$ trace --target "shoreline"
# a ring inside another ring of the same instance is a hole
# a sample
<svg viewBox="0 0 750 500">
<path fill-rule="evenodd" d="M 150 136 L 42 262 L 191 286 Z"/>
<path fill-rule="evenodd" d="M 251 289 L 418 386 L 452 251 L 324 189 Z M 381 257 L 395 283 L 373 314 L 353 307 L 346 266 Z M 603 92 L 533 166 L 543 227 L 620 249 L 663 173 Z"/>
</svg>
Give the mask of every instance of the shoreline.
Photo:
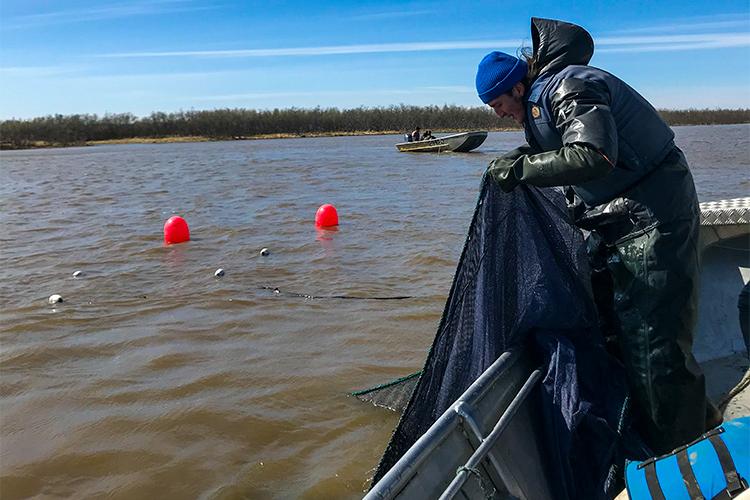
<svg viewBox="0 0 750 500">
<path fill-rule="evenodd" d="M 59 143 L 44 141 L 36 141 L 26 144 L 0 143 L 0 151 L 5 151 L 39 149 L 50 149 L 74 147 L 84 147 L 106 145 L 137 144 L 193 143 L 198 142 L 244 141 L 255 140 L 316 138 L 381 135 L 402 135 L 406 132 L 393 130 L 380 131 L 323 132 L 302 134 L 294 133 L 285 133 L 263 134 L 248 136 L 213 137 L 209 136 L 175 136 L 153 137 L 138 137 L 115 139 L 85 141 L 77 143 Z M 748 125 L 750 121 L 732 124 L 717 123 L 695 124 L 674 124 L 669 126 L 737 125 Z M 440 134 L 448 134 L 472 131 L 477 129 L 440 129 L 433 132 Z M 523 131 L 520 127 L 503 127 L 488 129 L 489 132 Z"/>
<path fill-rule="evenodd" d="M 386 130 L 386 131 L 323 132 L 302 134 L 294 133 L 283 133 L 263 134 L 248 136 L 213 137 L 209 136 L 175 136 L 153 137 L 140 137 L 85 141 L 77 143 L 57 143 L 45 141 L 37 141 L 27 144 L 21 145 L 6 143 L 0 143 L 0 151 L 61 148 L 72 147 L 83 147 L 105 145 L 134 144 L 152 144 L 239 141 L 278 139 L 291 139 L 337 137 L 385 135 L 404 135 L 403 131 Z M 476 129 L 445 129 L 435 131 L 435 133 L 448 134 L 472 131 Z M 499 128 L 488 130 L 492 132 L 521 131 L 521 128 Z"/>
</svg>

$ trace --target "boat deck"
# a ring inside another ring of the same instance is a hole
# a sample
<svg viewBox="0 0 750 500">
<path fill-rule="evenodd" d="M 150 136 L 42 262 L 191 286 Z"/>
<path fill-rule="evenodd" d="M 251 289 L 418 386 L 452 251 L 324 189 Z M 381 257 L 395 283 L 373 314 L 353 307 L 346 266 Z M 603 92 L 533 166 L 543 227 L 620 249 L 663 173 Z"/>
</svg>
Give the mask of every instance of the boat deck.
<svg viewBox="0 0 750 500">
<path fill-rule="evenodd" d="M 750 197 L 740 198 L 701 203 L 701 237 L 704 250 L 702 267 L 705 276 L 713 276 L 714 280 L 703 279 L 701 283 L 701 295 L 698 332 L 695 345 L 695 352 L 705 373 L 708 395 L 724 412 L 725 420 L 750 414 L 750 366 L 739 330 L 737 318 L 737 292 L 750 278 L 750 262 L 747 255 L 750 239 L 747 234 L 750 221 Z M 717 325 L 722 331 L 716 331 Z"/>
<path fill-rule="evenodd" d="M 750 224 L 750 197 L 739 198 L 700 203 L 701 217 L 701 226 L 733 225 Z"/>
<path fill-rule="evenodd" d="M 707 392 L 710 399 L 718 404 L 724 415 L 725 420 L 750 415 L 750 366 L 750 362 L 745 354 L 737 353 L 731 356 L 712 360 L 701 363 L 706 379 Z"/>
</svg>

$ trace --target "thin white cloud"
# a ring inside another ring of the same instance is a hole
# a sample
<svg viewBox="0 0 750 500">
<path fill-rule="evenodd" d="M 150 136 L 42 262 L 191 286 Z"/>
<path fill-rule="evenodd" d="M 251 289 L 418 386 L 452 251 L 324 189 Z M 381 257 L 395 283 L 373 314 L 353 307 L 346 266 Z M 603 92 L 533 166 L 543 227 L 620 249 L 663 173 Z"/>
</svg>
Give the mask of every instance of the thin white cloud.
<svg viewBox="0 0 750 500">
<path fill-rule="evenodd" d="M 113 58 L 243 58 L 334 55 L 440 51 L 475 49 L 509 49 L 514 50 L 521 45 L 521 40 L 515 39 L 500 40 L 450 41 L 349 45 L 258 49 L 212 50 L 172 51 L 134 52 L 102 54 L 98 57 Z M 597 48 L 604 52 L 642 52 L 686 50 L 750 46 L 750 33 L 716 33 L 673 35 L 650 35 L 603 37 L 596 39 Z"/>
<path fill-rule="evenodd" d="M 35 78 L 58 77 L 56 81 L 69 82 L 81 82 L 85 83 L 94 81 L 101 82 L 145 81 L 152 81 L 156 79 L 170 79 L 183 80 L 204 79 L 210 77 L 225 77 L 243 75 L 253 75 L 255 71 L 250 69 L 182 72 L 159 72 L 100 74 L 90 74 L 92 67 L 71 65 L 69 66 L 28 66 L 0 67 L 0 77 L 9 79 L 16 78 L 31 79 Z"/>
<path fill-rule="evenodd" d="M 630 52 L 630 53 L 683 51 L 715 49 L 750 46 L 750 33 L 729 33 L 725 34 L 672 35 L 656 36 L 614 37 L 601 39 L 598 45 L 597 53 L 617 53 Z"/>
<path fill-rule="evenodd" d="M 295 56 L 318 56 L 350 54 L 437 51 L 444 50 L 481 49 L 494 47 L 505 48 L 518 46 L 521 40 L 492 40 L 488 41 L 454 41 L 372 44 L 304 47 L 261 49 L 253 49 L 189 51 L 132 52 L 103 54 L 99 57 L 116 58 L 182 57 L 272 57 Z"/>
<path fill-rule="evenodd" d="M 162 86 L 168 82 L 205 81 L 211 79 L 246 76 L 251 77 L 258 74 L 258 69 L 239 69 L 237 70 L 197 71 L 179 72 L 108 73 L 98 74 L 71 74 L 61 74 L 57 81 L 71 83 L 89 84 L 93 82 L 102 85 L 116 84 L 120 85 L 125 83 L 134 84 L 161 82 Z"/>
<path fill-rule="evenodd" d="M 708 108 L 728 108 L 732 109 L 743 108 L 750 108 L 750 96 L 746 87 L 740 86 L 722 85 L 716 84 L 710 85 L 671 86 L 667 88 L 660 86 L 638 88 L 640 92 L 656 107 L 660 109 L 684 109 L 689 106 L 695 109 Z"/>
<path fill-rule="evenodd" d="M 695 34 L 669 35 L 631 36 L 607 37 L 602 37 L 595 40 L 596 45 L 650 45 L 669 44 L 719 42 L 729 41 L 733 42 L 742 41 L 745 43 L 750 43 L 750 33 L 744 32 L 736 33 L 717 33 Z"/>
<path fill-rule="evenodd" d="M 665 52 L 678 51 L 699 50 L 716 49 L 738 47 L 742 47 L 750 45 L 749 40 L 738 40 L 736 41 L 710 42 L 687 43 L 679 44 L 668 44 L 656 46 L 629 46 L 606 48 L 599 50 L 600 53 L 626 53 Z"/>
<path fill-rule="evenodd" d="M 83 67 L 73 66 L 15 66 L 11 67 L 0 67 L 0 77 L 7 78 L 38 78 L 65 75 L 68 75 L 84 69 Z"/>
<path fill-rule="evenodd" d="M 661 32 L 681 32 L 703 30 L 732 29 L 745 28 L 750 27 L 750 21 L 746 19 L 734 19 L 736 20 L 718 21 L 712 21 L 699 23 L 683 24 L 676 24 L 636 28 L 617 31 L 619 33 L 628 33 L 633 34 L 638 33 Z"/>
<path fill-rule="evenodd" d="M 358 21 L 365 20 L 369 21 L 378 20 L 409 17 L 431 15 L 437 13 L 437 10 L 415 10 L 404 8 L 403 10 L 356 15 L 348 17 L 349 20 Z"/>
<path fill-rule="evenodd" d="M 3 21 L 3 29 L 20 29 L 63 24 L 149 15 L 157 15 L 178 12 L 196 11 L 212 9 L 217 6 L 191 5 L 192 0 L 154 0 L 147 2 L 141 1 L 125 3 L 108 4 L 82 9 L 73 9 L 42 13 L 17 16 L 8 18 Z"/>
<path fill-rule="evenodd" d="M 476 89 L 474 87 L 466 86 L 429 86 L 425 88 L 424 86 L 425 90 L 439 92 L 447 92 L 466 93 L 470 93 L 472 94 L 476 92 Z"/>
<path fill-rule="evenodd" d="M 740 13 L 730 13 L 707 16 L 676 18 L 672 23 L 668 24 L 647 25 L 638 27 L 633 27 L 621 30 L 614 31 L 614 33 L 626 33 L 633 34 L 640 33 L 691 32 L 709 30 L 726 29 L 743 29 L 747 30 L 750 26 L 750 16 L 748 11 Z"/>
<path fill-rule="evenodd" d="M 461 93 L 474 92 L 472 88 L 460 86 L 428 86 L 403 89 L 371 89 L 308 91 L 270 92 L 261 92 L 234 94 L 229 94 L 191 97 L 190 100 L 197 101 L 230 101 L 298 97 L 352 96 L 365 95 L 423 95 L 426 93 L 432 93 L 443 94 L 447 92 Z"/>
</svg>

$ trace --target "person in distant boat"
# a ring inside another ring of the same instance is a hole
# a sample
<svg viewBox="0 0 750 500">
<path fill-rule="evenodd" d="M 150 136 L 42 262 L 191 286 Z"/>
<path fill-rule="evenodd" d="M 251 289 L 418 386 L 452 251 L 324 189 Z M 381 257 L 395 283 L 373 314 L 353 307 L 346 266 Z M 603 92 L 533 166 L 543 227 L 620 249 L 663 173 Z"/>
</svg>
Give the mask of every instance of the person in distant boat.
<svg viewBox="0 0 750 500">
<path fill-rule="evenodd" d="M 587 65 L 595 48 L 590 34 L 574 24 L 554 20 L 531 18 L 532 51 L 526 50 L 518 57 L 496 51 L 484 56 L 477 69 L 476 86 L 479 97 L 501 117 L 511 117 L 524 128 L 527 144 L 492 161 L 485 173 L 507 193 L 519 185 L 546 187 L 561 186 L 567 196 L 576 225 L 591 232 L 588 242 L 592 264 L 599 261 L 604 280 L 593 280 L 597 305 L 608 304 L 635 406 L 639 431 L 655 453 L 665 453 L 721 423 L 721 415 L 707 398 L 703 374 L 691 352 L 697 307 L 699 209 L 693 179 L 682 151 L 674 143 L 674 133 L 644 97 L 612 74 Z"/>
<path fill-rule="evenodd" d="M 436 138 L 432 135 L 432 134 L 431 130 L 426 130 L 421 140 L 431 140 Z"/>
<path fill-rule="evenodd" d="M 416 127 L 414 131 L 411 134 L 412 139 L 411 140 L 415 142 L 418 141 L 422 140 L 421 139 L 420 127 Z"/>
</svg>

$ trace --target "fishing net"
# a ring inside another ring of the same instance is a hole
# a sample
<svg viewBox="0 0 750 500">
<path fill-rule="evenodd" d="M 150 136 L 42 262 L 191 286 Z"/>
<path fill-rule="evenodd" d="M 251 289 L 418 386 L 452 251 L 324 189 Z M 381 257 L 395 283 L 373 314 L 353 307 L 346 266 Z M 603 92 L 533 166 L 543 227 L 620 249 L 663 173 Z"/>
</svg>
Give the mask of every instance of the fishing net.
<svg viewBox="0 0 750 500">
<path fill-rule="evenodd" d="M 352 392 L 352 395 L 363 401 L 368 402 L 380 407 L 385 408 L 402 413 L 406 408 L 409 401 L 410 400 L 422 372 L 419 371 L 387 383 L 363 390 Z"/>
<path fill-rule="evenodd" d="M 438 418 L 502 353 L 519 346 L 533 350 L 547 372 L 542 385 L 543 437 L 546 443 L 550 478 L 559 486 L 560 498 L 598 498 L 616 457 L 616 444 L 622 432 L 626 393 L 621 369 L 604 350 L 599 332 L 597 311 L 592 296 L 585 246 L 581 231 L 569 223 L 565 197 L 560 190 L 522 186 L 509 193 L 503 193 L 495 183 L 485 177 L 482 182 L 478 201 L 435 339 L 421 373 L 356 394 L 359 398 L 394 409 L 403 409 L 403 413 L 373 478 L 374 485 Z"/>
</svg>

